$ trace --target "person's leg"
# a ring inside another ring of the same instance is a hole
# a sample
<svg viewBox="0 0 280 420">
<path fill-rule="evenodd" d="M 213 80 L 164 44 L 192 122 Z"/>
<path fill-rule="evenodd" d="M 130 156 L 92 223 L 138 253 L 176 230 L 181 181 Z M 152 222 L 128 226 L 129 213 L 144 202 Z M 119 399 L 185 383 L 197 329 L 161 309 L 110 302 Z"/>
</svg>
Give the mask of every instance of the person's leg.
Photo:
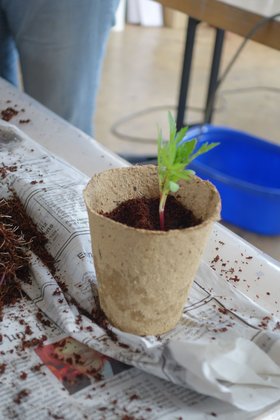
<svg viewBox="0 0 280 420">
<path fill-rule="evenodd" d="M 14 42 L 11 34 L 9 29 L 5 14 L 2 8 L 2 4 L 0 0 L 0 76 L 16 86 L 18 81 L 17 72 L 17 54 Z"/>
<path fill-rule="evenodd" d="M 119 0 L 23 0 L 6 0 L 6 11 L 19 53 L 25 91 L 29 94 L 73 124 L 86 132 L 91 133 L 93 115 L 100 74 L 106 43 L 110 29 L 114 21 L 114 15 Z"/>
</svg>

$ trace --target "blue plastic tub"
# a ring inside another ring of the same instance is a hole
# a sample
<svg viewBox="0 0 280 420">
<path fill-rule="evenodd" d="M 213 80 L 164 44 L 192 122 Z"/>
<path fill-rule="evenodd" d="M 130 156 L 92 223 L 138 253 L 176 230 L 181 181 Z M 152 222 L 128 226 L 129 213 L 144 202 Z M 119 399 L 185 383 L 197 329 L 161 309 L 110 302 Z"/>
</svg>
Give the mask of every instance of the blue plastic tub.
<svg viewBox="0 0 280 420">
<path fill-rule="evenodd" d="M 279 146 L 237 130 L 207 125 L 206 126 L 189 129 L 184 141 L 197 137 L 198 143 L 209 142 L 221 142 L 218 147 L 199 157 L 190 166 L 201 178 L 210 180 L 219 190 L 222 200 L 222 219 L 245 229 L 264 235 L 280 235 L 280 150 Z"/>
</svg>

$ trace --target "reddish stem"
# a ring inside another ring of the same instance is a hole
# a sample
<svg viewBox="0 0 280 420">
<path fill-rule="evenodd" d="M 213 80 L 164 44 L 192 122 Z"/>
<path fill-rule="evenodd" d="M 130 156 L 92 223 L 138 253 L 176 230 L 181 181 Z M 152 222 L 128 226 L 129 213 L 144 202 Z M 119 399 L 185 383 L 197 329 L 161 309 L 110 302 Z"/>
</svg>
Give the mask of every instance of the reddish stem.
<svg viewBox="0 0 280 420">
<path fill-rule="evenodd" d="M 160 226 L 160 228 L 163 232 L 165 229 L 165 207 L 167 196 L 167 194 L 163 193 L 162 193 L 160 197 L 159 212 Z"/>
<path fill-rule="evenodd" d="M 163 210 L 159 212 L 160 224 L 160 230 L 164 231 L 165 230 L 164 217 L 164 210 Z"/>
</svg>

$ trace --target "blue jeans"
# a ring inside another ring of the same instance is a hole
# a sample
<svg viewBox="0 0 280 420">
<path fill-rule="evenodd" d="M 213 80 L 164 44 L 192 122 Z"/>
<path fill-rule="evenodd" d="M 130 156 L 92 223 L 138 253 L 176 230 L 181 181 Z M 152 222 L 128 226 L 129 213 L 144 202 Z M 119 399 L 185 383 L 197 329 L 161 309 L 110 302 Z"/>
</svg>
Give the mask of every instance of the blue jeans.
<svg viewBox="0 0 280 420">
<path fill-rule="evenodd" d="M 111 26 L 114 22 L 114 16 L 119 0 L 0 0 L 0 76 L 17 86 L 17 52 L 20 62 L 24 89 L 27 93 L 64 118 L 87 133 L 91 134 L 92 128 L 92 121 L 102 65 L 106 44 Z"/>
</svg>

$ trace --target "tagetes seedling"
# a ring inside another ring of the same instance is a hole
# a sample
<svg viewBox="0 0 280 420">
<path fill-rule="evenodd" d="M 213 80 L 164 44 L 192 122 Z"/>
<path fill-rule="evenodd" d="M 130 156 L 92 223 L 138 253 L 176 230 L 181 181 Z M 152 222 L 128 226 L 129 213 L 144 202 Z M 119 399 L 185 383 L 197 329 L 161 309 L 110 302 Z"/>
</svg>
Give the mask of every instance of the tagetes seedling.
<svg viewBox="0 0 280 420">
<path fill-rule="evenodd" d="M 158 129 L 158 171 L 160 195 L 159 213 L 160 223 L 160 229 L 165 230 L 164 216 L 166 200 L 170 192 L 176 192 L 180 189 L 179 181 L 184 180 L 189 181 L 195 173 L 193 170 L 187 169 L 187 167 L 196 157 L 209 151 L 220 144 L 218 143 L 203 143 L 199 149 L 195 150 L 197 145 L 197 140 L 193 139 L 182 143 L 182 141 L 186 134 L 188 127 L 184 127 L 178 132 L 176 127 L 176 123 L 171 113 L 168 113 L 169 127 L 169 140 L 164 142 L 162 135 L 162 131 Z"/>
</svg>

